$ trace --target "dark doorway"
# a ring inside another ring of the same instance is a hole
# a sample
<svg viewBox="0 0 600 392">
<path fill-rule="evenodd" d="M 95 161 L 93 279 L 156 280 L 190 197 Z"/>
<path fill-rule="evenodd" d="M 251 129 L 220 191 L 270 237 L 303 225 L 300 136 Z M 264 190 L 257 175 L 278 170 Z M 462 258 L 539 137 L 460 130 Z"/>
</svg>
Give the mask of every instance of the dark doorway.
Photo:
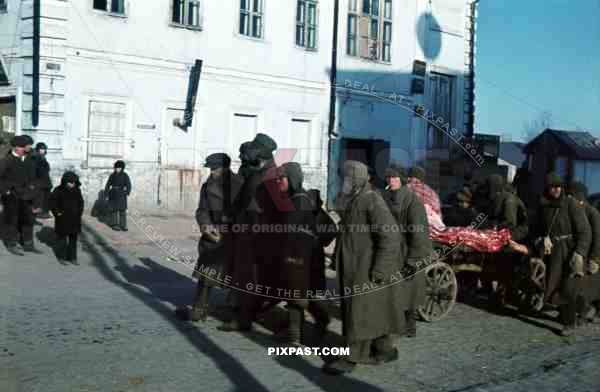
<svg viewBox="0 0 600 392">
<path fill-rule="evenodd" d="M 385 188 L 385 183 L 384 172 L 389 163 L 390 155 L 390 142 L 379 139 L 365 139 L 343 138 L 341 142 L 340 162 L 339 167 L 343 168 L 344 162 L 350 160 L 359 161 L 367 165 L 370 169 L 374 171 L 375 179 L 375 185 L 381 189 Z"/>
</svg>

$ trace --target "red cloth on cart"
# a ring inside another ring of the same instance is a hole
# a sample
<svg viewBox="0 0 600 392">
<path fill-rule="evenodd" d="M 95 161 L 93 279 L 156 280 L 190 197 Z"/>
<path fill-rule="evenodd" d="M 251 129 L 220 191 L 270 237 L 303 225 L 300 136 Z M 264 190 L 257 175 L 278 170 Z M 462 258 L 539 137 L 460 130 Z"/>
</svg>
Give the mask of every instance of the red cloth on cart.
<svg viewBox="0 0 600 392">
<path fill-rule="evenodd" d="M 430 187 L 426 184 L 419 180 L 412 177 L 408 179 L 407 187 L 416 195 L 423 205 L 428 206 L 437 214 L 441 217 L 442 216 L 441 209 L 441 205 L 439 197 L 436 191 L 435 191 Z"/>
<path fill-rule="evenodd" d="M 446 227 L 443 231 L 433 227 L 430 230 L 430 236 L 431 240 L 445 245 L 455 246 L 459 245 L 468 247 L 480 252 L 488 252 L 492 253 L 500 251 L 505 246 L 506 246 L 511 238 L 511 234 L 509 229 L 505 229 L 495 230 L 491 229 L 485 230 L 479 230 L 468 227 Z"/>
</svg>

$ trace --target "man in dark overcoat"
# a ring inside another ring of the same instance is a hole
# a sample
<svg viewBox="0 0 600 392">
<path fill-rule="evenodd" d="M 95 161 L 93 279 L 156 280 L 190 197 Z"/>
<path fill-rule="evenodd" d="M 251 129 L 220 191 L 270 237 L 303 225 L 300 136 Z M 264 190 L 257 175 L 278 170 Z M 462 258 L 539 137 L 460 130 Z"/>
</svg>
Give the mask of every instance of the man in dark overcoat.
<svg viewBox="0 0 600 392">
<path fill-rule="evenodd" d="M 224 281 L 225 238 L 230 228 L 230 221 L 231 205 L 241 187 L 242 183 L 240 176 L 231 172 L 230 167 L 231 160 L 227 154 L 221 153 L 215 153 L 207 157 L 205 167 L 210 168 L 210 175 L 206 182 L 201 187 L 199 203 L 195 216 L 201 233 L 201 237 L 198 244 L 198 260 L 193 275 L 199 279 L 191 311 L 188 312 L 187 307 L 176 309 L 177 314 L 182 318 L 193 321 L 205 321 L 208 315 L 210 288 L 219 286 Z"/>
<path fill-rule="evenodd" d="M 127 200 L 132 188 L 130 179 L 128 175 L 125 171 L 125 161 L 119 160 L 114 163 L 114 170 L 109 177 L 105 187 L 105 192 L 108 196 L 109 207 L 112 213 L 111 228 L 116 231 L 128 231 L 127 224 Z"/>
<path fill-rule="evenodd" d="M 405 261 L 405 274 L 407 279 L 398 284 L 402 286 L 405 292 L 402 297 L 405 302 L 405 312 L 407 325 L 406 336 L 411 337 L 416 336 L 416 324 L 415 313 L 418 306 L 423 304 L 424 276 L 422 269 L 432 261 L 433 246 L 429 236 L 429 227 L 425 208 L 416 195 L 405 186 L 406 179 L 403 169 L 395 165 L 385 170 L 385 175 L 388 186 L 383 195 L 399 227 L 399 231 L 403 238 L 401 256 Z"/>
<path fill-rule="evenodd" d="M 405 334 L 406 326 L 404 302 L 401 298 L 403 290 L 399 283 L 403 278 L 401 274 L 405 266 L 405 261 L 401 253 L 402 238 L 399 234 L 395 220 L 385 202 L 378 192 L 369 189 L 367 166 L 357 161 L 346 161 L 343 170 L 344 177 L 342 195 L 338 209 L 341 213 L 340 234 L 336 241 L 336 259 L 340 293 L 342 297 L 342 317 L 343 333 L 351 354 L 324 365 L 323 370 L 328 373 L 337 375 L 352 371 L 357 363 L 374 363 L 387 362 L 397 358 L 398 354 L 391 336 Z"/>
<path fill-rule="evenodd" d="M 39 211 L 37 216 L 42 219 L 46 219 L 50 218 L 49 212 L 49 198 L 52 187 L 52 183 L 50 175 L 50 166 L 46 158 L 47 150 L 47 145 L 41 142 L 36 144 L 34 153 L 32 157 L 35 167 L 36 178 L 38 182 L 38 196 L 35 202 L 35 206 Z"/>
<path fill-rule="evenodd" d="M 15 255 L 24 255 L 17 247 L 18 241 L 22 242 L 23 251 L 41 254 L 34 246 L 33 227 L 34 220 L 33 215 L 33 201 L 37 196 L 37 184 L 34 165 L 27 155 L 26 148 L 31 144 L 25 136 L 15 136 L 11 143 L 13 147 L 10 153 L 0 161 L 0 191 L 2 200 L 6 231 L 6 243 L 8 251 Z"/>
<path fill-rule="evenodd" d="M 268 172 L 276 170 L 273 160 L 273 152 L 277 147 L 275 141 L 266 134 L 258 133 L 253 141 L 244 143 L 240 151 L 242 162 L 240 173 L 244 178 L 244 182 L 232 207 L 232 216 L 234 227 L 230 240 L 231 246 L 227 246 L 227 275 L 231 277 L 234 298 L 237 308 L 233 319 L 221 325 L 218 329 L 226 332 L 250 330 L 254 319 L 261 303 L 261 298 L 247 289 L 258 283 L 258 265 L 265 250 L 260 248 L 261 232 L 253 232 L 254 225 L 260 224 L 260 215 L 262 211 L 257 200 L 260 192 L 259 188 L 264 188 L 264 182 Z"/>
<path fill-rule="evenodd" d="M 576 297 L 578 288 L 577 281 L 572 279 L 584 276 L 585 272 L 585 258 L 589 251 L 592 238 L 591 228 L 585 215 L 585 207 L 566 195 L 562 188 L 562 179 L 554 173 L 549 173 L 546 179 L 546 190 L 541 199 L 539 208 L 535 219 L 534 236 L 539 255 L 544 257 L 544 261 L 546 265 L 546 284 L 545 301 L 559 305 L 562 322 L 564 324 L 563 335 L 570 335 L 575 327 L 576 315 Z"/>
</svg>

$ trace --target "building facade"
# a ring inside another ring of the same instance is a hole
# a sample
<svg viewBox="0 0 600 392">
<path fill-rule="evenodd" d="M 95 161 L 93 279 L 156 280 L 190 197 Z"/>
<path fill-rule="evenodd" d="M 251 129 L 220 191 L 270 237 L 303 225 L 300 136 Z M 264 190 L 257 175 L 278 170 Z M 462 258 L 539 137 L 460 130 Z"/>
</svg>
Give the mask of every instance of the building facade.
<svg viewBox="0 0 600 392">
<path fill-rule="evenodd" d="M 117 159 L 125 160 L 134 185 L 130 205 L 146 210 L 190 211 L 196 207 L 199 188 L 206 173 L 201 167 L 206 155 L 223 150 L 237 160 L 239 145 L 261 131 L 274 137 L 281 149 L 296 149 L 294 157 L 305 169 L 307 186 L 334 193 L 338 185 L 334 173 L 344 159 L 356 158 L 353 150 L 369 151 L 368 163 L 373 166 L 374 151 L 389 149 L 391 153 L 377 156 L 403 160 L 416 160 L 427 149 L 447 150 L 452 138 L 445 133 L 436 133 L 425 117 L 429 111 L 444 119 L 439 125 L 463 131 L 472 102 L 466 102 L 469 35 L 472 8 L 467 0 L 418 0 L 410 4 L 396 0 L 155 0 L 151 1 L 115 0 L 0 0 L 0 52 L 3 70 L 0 74 L 0 116 L 4 130 L 29 134 L 37 141 L 46 141 L 55 179 L 68 167 L 80 173 L 88 204 L 92 204 Z M 175 119 L 183 119 L 191 68 L 197 58 L 203 61 L 192 125 L 186 130 L 173 125 Z M 420 117 L 415 112 L 415 106 L 421 104 Z"/>
</svg>

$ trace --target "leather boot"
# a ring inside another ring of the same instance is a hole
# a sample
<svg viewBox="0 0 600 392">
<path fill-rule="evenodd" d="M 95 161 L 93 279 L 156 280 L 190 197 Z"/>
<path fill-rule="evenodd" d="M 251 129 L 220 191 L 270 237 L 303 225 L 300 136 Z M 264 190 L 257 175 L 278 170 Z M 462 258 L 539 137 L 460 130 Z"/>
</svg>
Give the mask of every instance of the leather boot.
<svg viewBox="0 0 600 392">
<path fill-rule="evenodd" d="M 310 301 L 308 308 L 309 311 L 315 320 L 316 322 L 316 337 L 319 341 L 323 339 L 327 333 L 327 328 L 330 322 L 330 317 L 327 308 L 326 304 L 322 301 Z"/>
<path fill-rule="evenodd" d="M 205 322 L 207 319 L 209 307 L 208 302 L 209 304 L 210 289 L 205 283 L 204 286 L 199 290 L 200 292 L 198 297 L 192 308 L 190 317 L 192 321 L 200 321 Z"/>
<path fill-rule="evenodd" d="M 288 315 L 289 315 L 289 326 L 287 331 L 287 335 L 286 339 L 288 343 L 295 344 L 301 344 L 302 338 L 302 330 L 304 319 L 304 309 L 297 307 L 290 307 Z"/>
</svg>

